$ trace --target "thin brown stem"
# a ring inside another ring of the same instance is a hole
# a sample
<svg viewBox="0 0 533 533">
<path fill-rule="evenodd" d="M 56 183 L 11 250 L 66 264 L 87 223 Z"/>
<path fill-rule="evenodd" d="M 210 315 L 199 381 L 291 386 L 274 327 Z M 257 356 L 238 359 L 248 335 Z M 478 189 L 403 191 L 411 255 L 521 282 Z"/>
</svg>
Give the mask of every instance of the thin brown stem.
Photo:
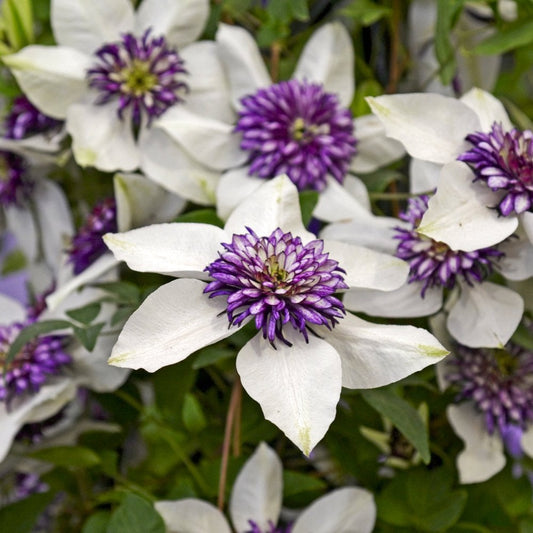
<svg viewBox="0 0 533 533">
<path fill-rule="evenodd" d="M 398 83 L 400 78 L 400 64 L 399 60 L 400 40 L 400 34 L 399 30 L 401 21 L 401 4 L 400 0 L 392 0 L 392 17 L 390 23 L 391 38 L 390 49 L 389 78 L 388 84 L 385 92 L 390 94 L 396 92 Z"/>
<path fill-rule="evenodd" d="M 242 387 L 238 387 L 238 392 L 237 405 L 235 411 L 235 416 L 234 425 L 232 446 L 233 452 L 233 457 L 238 457 L 240 454 L 241 430 L 241 423 L 242 401 Z"/>
<path fill-rule="evenodd" d="M 226 420 L 222 452 L 217 504 L 218 508 L 222 511 L 224 507 L 225 499 L 225 488 L 226 484 L 228 463 L 230 450 L 232 430 L 234 423 L 236 411 L 237 411 L 240 403 L 241 391 L 241 385 L 239 377 L 237 376 L 233 384 Z"/>
<path fill-rule="evenodd" d="M 279 66 L 281 50 L 281 44 L 276 41 L 271 45 L 270 68 L 270 74 L 273 82 L 276 83 L 279 77 Z"/>
</svg>

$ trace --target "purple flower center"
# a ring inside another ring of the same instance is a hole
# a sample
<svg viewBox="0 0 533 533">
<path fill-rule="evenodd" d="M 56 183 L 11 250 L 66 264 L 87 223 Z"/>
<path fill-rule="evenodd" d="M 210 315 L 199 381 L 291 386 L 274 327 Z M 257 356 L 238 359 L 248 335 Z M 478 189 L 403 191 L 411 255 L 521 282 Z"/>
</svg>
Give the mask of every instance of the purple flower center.
<svg viewBox="0 0 533 533">
<path fill-rule="evenodd" d="M 218 258 L 205 269 L 214 280 L 207 285 L 204 292 L 210 293 L 210 297 L 227 296 L 227 313 L 230 325 L 239 325 L 249 317 L 254 317 L 256 329 L 263 331 L 263 337 L 273 345 L 276 338 L 287 345 L 292 346 L 283 336 L 282 327 L 288 323 L 308 340 L 309 325 L 323 325 L 331 329 L 345 313 L 342 302 L 332 295 L 338 290 L 348 288 L 339 272 L 345 272 L 323 250 L 323 240 L 314 240 L 304 245 L 299 237 L 294 237 L 278 228 L 269 237 L 259 237 L 247 227 L 248 234 L 234 235 L 230 244 L 222 244 L 225 250 Z"/>
<path fill-rule="evenodd" d="M 470 286 L 475 282 L 482 282 L 492 271 L 494 261 L 505 255 L 495 247 L 485 248 L 470 252 L 458 251 L 452 249 L 447 245 L 420 234 L 416 230 L 424 213 L 427 209 L 429 197 L 425 194 L 408 200 L 408 209 L 399 217 L 410 224 L 409 228 L 395 227 L 396 234 L 394 238 L 399 241 L 396 256 L 408 262 L 410 267 L 409 282 L 423 282 L 421 293 L 423 298 L 428 288 L 440 286 L 450 289 L 454 287 L 458 277 L 464 279 Z"/>
<path fill-rule="evenodd" d="M 292 525 L 283 526 L 275 527 L 277 526 L 270 521 L 269 520 L 268 529 L 262 529 L 254 520 L 249 520 L 250 529 L 245 533 L 291 533 Z"/>
<path fill-rule="evenodd" d="M 116 206 L 114 198 L 109 198 L 102 201 L 95 206 L 89 215 L 85 223 L 74 236 L 68 251 L 69 255 L 69 262 L 73 264 L 73 270 L 76 275 L 82 272 L 107 251 L 107 248 L 102 238 L 107 232 L 117 232 Z"/>
<path fill-rule="evenodd" d="M 481 180 L 493 191 L 502 193 L 499 202 L 496 208 L 501 216 L 508 216 L 514 213 L 518 214 L 532 210 L 533 200 L 533 133 L 530 129 L 522 131 L 515 129 L 505 133 L 501 124 L 493 123 L 490 133 L 477 132 L 466 137 L 473 147 L 457 158 L 470 165 L 475 174 L 475 181 Z"/>
<path fill-rule="evenodd" d="M 6 206 L 22 206 L 29 197 L 33 188 L 33 182 L 28 178 L 27 171 L 27 165 L 24 158 L 12 152 L 0 151 L 0 205 Z"/>
<path fill-rule="evenodd" d="M 88 70 L 89 86 L 100 91 L 97 104 L 104 104 L 118 99 L 118 116 L 123 120 L 125 110 L 128 109 L 134 125 L 139 125 L 144 117 L 150 122 L 161 115 L 171 106 L 182 100 L 181 96 L 187 89 L 187 85 L 180 78 L 186 72 L 183 61 L 177 52 L 168 46 L 164 37 L 151 37 L 149 28 L 140 38 L 130 33 L 124 34 L 122 40 L 104 45 L 95 52 L 98 60 L 94 67 Z"/>
<path fill-rule="evenodd" d="M 60 126 L 63 123 L 46 115 L 41 112 L 24 96 L 20 96 L 15 99 L 9 112 L 5 120 L 5 126 L 6 130 L 5 135 L 6 138 L 19 140 L 29 136 L 48 132 Z"/>
<path fill-rule="evenodd" d="M 37 393 L 49 377 L 60 374 L 63 367 L 71 362 L 71 356 L 64 350 L 69 337 L 62 335 L 49 335 L 41 336 L 25 345 L 10 363 L 6 365 L 5 357 L 11 345 L 23 328 L 32 322 L 16 323 L 6 326 L 0 326 L 0 371 L 3 372 L 3 377 L 0 381 L 0 400 L 9 405 L 15 397 L 31 393 Z"/>
<path fill-rule="evenodd" d="M 286 173 L 299 190 L 311 189 L 320 191 L 326 187 L 326 178 L 329 174 L 342 184 L 349 167 L 350 162 L 356 151 L 356 142 L 351 112 L 347 109 L 340 107 L 337 96 L 324 91 L 321 85 L 297 80 L 290 80 L 273 85 L 265 89 L 259 89 L 255 94 L 244 97 L 241 101 L 243 107 L 235 130 L 243 133 L 241 148 L 250 152 L 250 165 L 249 174 L 268 179 Z"/>
<path fill-rule="evenodd" d="M 447 359 L 447 380 L 458 389 L 457 401 L 472 401 L 483 415 L 488 432 L 492 435 L 497 429 L 504 438 L 508 435 L 510 426 L 515 426 L 524 431 L 533 420 L 533 382 L 531 378 L 533 370 L 533 353 L 517 345 L 510 344 L 504 349 L 472 349 L 458 344 L 453 358 Z"/>
</svg>

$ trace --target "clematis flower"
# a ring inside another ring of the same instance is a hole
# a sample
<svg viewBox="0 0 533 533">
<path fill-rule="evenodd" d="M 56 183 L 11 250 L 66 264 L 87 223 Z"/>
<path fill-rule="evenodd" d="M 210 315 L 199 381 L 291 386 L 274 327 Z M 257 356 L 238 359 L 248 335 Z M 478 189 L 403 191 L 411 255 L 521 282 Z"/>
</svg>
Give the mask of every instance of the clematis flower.
<svg viewBox="0 0 533 533">
<path fill-rule="evenodd" d="M 229 511 L 235 531 L 239 533 L 302 533 L 312 531 L 316 533 L 338 533 L 342 531 L 353 533 L 370 533 L 375 525 L 376 508 L 372 494 L 365 489 L 354 487 L 337 489 L 318 499 L 300 514 L 293 523 L 285 527 L 278 524 L 282 501 L 282 478 L 283 468 L 280 460 L 273 450 L 264 443 L 260 443 L 254 453 L 247 461 L 236 478 L 232 491 Z M 212 504 L 196 499 L 191 498 L 175 501 L 157 501 L 154 508 L 161 514 L 169 533 L 230 533 L 232 530 L 223 514 Z"/>
<path fill-rule="evenodd" d="M 397 142 L 386 139 L 379 121 L 371 115 L 353 119 L 349 108 L 354 92 L 354 54 L 350 36 L 342 24 L 337 22 L 324 25 L 314 33 L 304 47 L 291 80 L 272 83 L 253 37 L 246 30 L 234 26 L 220 25 L 216 38 L 229 77 L 233 104 L 238 113 L 236 129 L 247 165 L 229 170 L 222 176 L 217 191 L 217 209 L 220 217 L 226 219 L 236 205 L 260 186 L 265 179 L 270 179 L 285 173 L 300 190 L 319 190 L 323 196 L 315 214 L 327 220 L 336 219 L 335 209 L 328 209 L 328 204 L 334 197 L 330 184 L 358 181 L 348 172 L 370 172 L 402 156 L 404 151 Z"/>
<path fill-rule="evenodd" d="M 371 388 L 395 381 L 441 359 L 447 353 L 427 331 L 407 326 L 390 326 L 371 324 L 345 312 L 335 292 L 354 286 L 393 290 L 404 282 L 408 268 L 401 260 L 360 247 L 318 240 L 305 229 L 301 220 L 297 189 L 285 175 L 265 183 L 234 210 L 223 229 L 211 225 L 179 223 L 149 226 L 124 233 L 106 235 L 103 239 L 118 259 L 125 260 L 132 269 L 193 278 L 172 281 L 153 292 L 127 322 L 111 355 L 110 364 L 153 371 L 184 359 L 197 350 L 227 337 L 250 321 L 259 332 L 238 352 L 236 365 L 244 388 L 261 405 L 265 417 L 275 424 L 307 455 L 324 435 L 333 419 L 342 386 L 353 388 Z"/>
<path fill-rule="evenodd" d="M 95 4 L 88 10 L 81 0 L 52 0 L 51 21 L 57 46 L 30 45 L 4 59 L 30 100 L 44 113 L 66 121 L 66 129 L 71 136 L 74 157 L 80 166 L 93 166 L 104 171 L 132 171 L 139 168 L 152 179 L 168 189 L 198 203 L 213 203 L 214 187 L 221 170 L 239 162 L 241 157 L 232 134 L 233 113 L 229 106 L 225 77 L 218 59 L 215 42 L 194 42 L 203 30 L 210 9 L 207 0 L 190 1 L 143 0 L 136 12 L 129 0 L 113 0 Z"/>
<path fill-rule="evenodd" d="M 383 123 L 388 135 L 402 142 L 409 154 L 416 158 L 439 165 L 450 164 L 440 180 L 437 189 L 421 222 L 418 231 L 457 250 L 472 251 L 499 243 L 516 231 L 519 219 L 531 241 L 533 237 L 533 216 L 530 203 L 533 197 L 531 132 L 514 129 L 501 103 L 490 94 L 479 89 L 472 89 L 459 100 L 435 94 L 414 94 L 383 96 L 368 99 L 370 106 Z M 458 159 L 468 163 L 450 163 Z"/>
</svg>

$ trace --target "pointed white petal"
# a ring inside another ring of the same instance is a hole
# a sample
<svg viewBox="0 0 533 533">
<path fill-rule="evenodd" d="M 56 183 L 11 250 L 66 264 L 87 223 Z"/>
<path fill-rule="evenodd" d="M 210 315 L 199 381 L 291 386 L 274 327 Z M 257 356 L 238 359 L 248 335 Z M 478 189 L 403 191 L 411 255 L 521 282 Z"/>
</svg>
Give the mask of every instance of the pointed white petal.
<svg viewBox="0 0 533 533">
<path fill-rule="evenodd" d="M 255 193 L 249 196 L 232 212 L 225 225 L 226 232 L 230 234 L 242 234 L 246 232 L 246 227 L 251 227 L 258 236 L 268 236 L 279 227 L 285 232 L 291 232 L 293 236 L 300 236 L 304 243 L 315 239 L 314 235 L 306 230 L 302 222 L 297 189 L 288 177 L 284 175 L 267 181 L 258 188 Z"/>
<path fill-rule="evenodd" d="M 240 148 L 241 137 L 233 131 L 233 125 L 209 118 L 199 114 L 195 114 L 180 106 L 175 106 L 169 110 L 153 125 L 163 130 L 175 141 L 183 147 L 193 158 L 212 169 L 217 170 L 222 170 L 242 164 L 247 160 L 248 154 Z"/>
<path fill-rule="evenodd" d="M 529 457 L 533 457 L 533 428 L 530 427 L 530 428 L 523 433 L 521 441 L 521 445 L 523 450 Z"/>
<path fill-rule="evenodd" d="M 319 338 L 311 336 L 307 345 L 300 333 L 295 331 L 290 326 L 284 329 L 284 335 L 294 345 L 289 347 L 278 341 L 276 351 L 259 333 L 242 348 L 237 357 L 237 370 L 241 378 L 243 386 L 249 395 L 260 404 L 265 418 L 279 427 L 291 441 L 307 455 L 323 437 L 334 418 L 341 389 L 341 366 L 339 356 L 331 345 Z"/>
<path fill-rule="evenodd" d="M 343 301 L 346 308 L 355 312 L 362 312 L 368 315 L 373 316 L 392 318 L 408 318 L 432 315 L 442 307 L 442 288 L 427 289 L 424 299 L 421 295 L 421 283 L 406 283 L 397 289 L 392 291 L 379 291 L 368 289 L 351 289 L 344 294 Z"/>
<path fill-rule="evenodd" d="M 244 29 L 239 27 L 220 23 L 216 36 L 216 41 L 219 46 L 221 57 L 226 66 L 231 88 L 233 106 L 238 109 L 240 105 L 240 99 L 247 95 L 255 93 L 257 89 L 268 86 L 272 83 L 258 48 L 252 35 Z"/>
<path fill-rule="evenodd" d="M 489 209 L 498 203 L 492 191 L 482 183 L 478 182 L 473 183 L 474 175 L 468 166 L 460 162 L 456 161 L 445 165 L 442 169 L 436 194 L 429 201 L 427 210 L 424 215 L 418 228 L 419 232 L 445 244 L 456 250 L 472 251 L 491 246 L 502 241 L 514 232 L 518 225 L 517 217 L 500 217 L 496 209 Z"/>
<path fill-rule="evenodd" d="M 104 235 L 104 241 L 117 259 L 125 261 L 131 269 L 143 272 L 156 272 L 174 275 L 190 275 L 206 280 L 208 276 L 204 271 L 205 267 L 217 258 L 217 253 L 221 248 L 220 244 L 232 240 L 225 231 L 213 225 L 192 223 L 163 223 L 134 229 L 124 233 L 108 234 Z"/>
<path fill-rule="evenodd" d="M 531 243 L 533 243 L 533 212 L 523 212 L 519 217 L 520 222 L 525 232 Z"/>
<path fill-rule="evenodd" d="M 168 221 L 182 210 L 185 204 L 185 200 L 174 194 L 168 192 L 158 185 L 140 174 L 115 174 L 114 179 L 114 190 L 117 207 L 117 222 L 119 232 L 124 232 L 133 228 L 150 224 Z"/>
<path fill-rule="evenodd" d="M 251 457 L 247 461 L 239 473 L 234 483 L 229 507 L 229 511 L 233 525 L 238 533 L 249 531 L 250 525 L 248 520 L 253 519 L 260 529 L 266 531 L 269 527 L 269 523 L 277 524 L 281 508 L 283 491 L 283 469 L 281 461 L 275 452 L 265 443 L 261 442 Z"/>
<path fill-rule="evenodd" d="M 23 321 L 26 317 L 26 310 L 24 306 L 18 301 L 5 295 L 0 293 L 0 325 L 6 325 L 14 322 Z"/>
<path fill-rule="evenodd" d="M 195 499 L 190 498 L 186 499 L 173 501 L 159 501 L 155 502 L 154 506 L 157 511 L 163 518 L 168 533 L 231 533 L 231 530 L 223 514 L 214 506 L 210 503 Z"/>
<path fill-rule="evenodd" d="M 480 124 L 477 116 L 473 111 L 460 101 L 437 94 L 416 93 L 380 96 L 375 98 L 369 97 L 367 100 L 372 110 L 384 124 L 387 135 L 401 142 L 409 154 L 415 157 L 437 163 L 443 164 L 456 159 L 458 155 L 468 149 L 469 145 L 464 139 L 468 134 L 479 130 Z"/>
<path fill-rule="evenodd" d="M 136 13 L 136 30 L 139 35 L 151 27 L 153 36 L 164 35 L 169 44 L 175 47 L 182 47 L 196 40 L 201 34 L 206 24 L 209 13 L 209 0 L 143 0 Z"/>
<path fill-rule="evenodd" d="M 334 22 L 325 25 L 315 31 L 305 46 L 298 61 L 293 77 L 297 79 L 321 83 L 326 91 L 337 94 L 342 106 L 349 106 L 353 97 L 354 91 L 354 52 L 350 36 L 345 27 L 339 22 Z"/>
<path fill-rule="evenodd" d="M 481 127 L 480 130 L 484 132 L 490 132 L 493 122 L 501 123 L 504 129 L 508 131 L 512 129 L 513 126 L 505 109 L 501 102 L 491 94 L 479 88 L 473 88 L 461 97 L 461 101 L 474 111 L 475 111 L 479 118 Z"/>
<path fill-rule="evenodd" d="M 372 533 L 376 518 L 376 506 L 372 493 L 364 489 L 353 487 L 346 487 L 333 491 L 317 500 L 298 517 L 292 529 L 292 533 L 331 533 L 335 532 L 358 533 Z"/>
<path fill-rule="evenodd" d="M 83 104 L 75 104 L 70 107 L 67 114 L 67 130 L 72 137 L 72 150 L 77 163 L 81 166 L 93 166 L 100 170 L 112 172 L 117 170 L 128 171 L 135 170 L 139 165 L 140 160 L 138 150 L 134 139 L 130 119 L 121 120 L 118 116 L 115 103 L 101 105 Z"/>
<path fill-rule="evenodd" d="M 465 442 L 465 449 L 457 456 L 457 465 L 461 483 L 477 483 L 485 481 L 493 476 L 504 467 L 506 460 L 503 451 L 503 444 L 498 434 L 489 435 L 482 417 L 471 404 L 464 403 L 460 405 L 450 405 L 447 409 L 448 418 L 455 432 Z"/>
<path fill-rule="evenodd" d="M 37 260 L 38 248 L 38 235 L 31 209 L 20 208 L 16 206 L 9 206 L 4 209 L 8 230 L 15 235 L 18 245 L 30 263 L 32 263 Z"/>
<path fill-rule="evenodd" d="M 185 80 L 189 89 L 184 98 L 184 102 L 180 105 L 195 114 L 228 123 L 233 123 L 235 119 L 235 113 L 231 104 L 229 83 L 221 61 L 216 43 L 212 41 L 200 41 L 189 45 L 179 52 L 185 63 L 187 74 Z"/>
<path fill-rule="evenodd" d="M 497 270 L 501 273 L 508 279 L 518 281 L 525 280 L 533 276 L 533 244 L 526 238 L 513 239 L 502 242 L 497 248 L 504 253 L 504 257 L 500 258 L 495 265 Z"/>
<path fill-rule="evenodd" d="M 399 380 L 430 365 L 438 362 L 449 353 L 427 330 L 410 326 L 405 326 L 374 324 L 360 319 L 349 313 L 330 331 L 323 328 L 319 332 L 337 350 L 341 357 L 344 387 L 362 389 L 379 387 Z"/>
<path fill-rule="evenodd" d="M 338 241 L 326 240 L 324 244 L 324 250 L 330 254 L 330 258 L 338 261 L 339 267 L 347 272 L 343 276 L 345 281 L 351 288 L 355 287 L 385 291 L 397 289 L 403 285 L 407 278 L 410 269 L 406 262 L 393 256 L 352 244 L 343 243 Z"/>
<path fill-rule="evenodd" d="M 87 91 L 86 71 L 92 64 L 89 56 L 71 48 L 51 46 L 32 45 L 24 48 L 16 54 L 5 56 L 1 59 L 11 70 L 24 93 L 36 107 L 44 113 L 58 119 L 64 119 L 71 104 L 79 100 Z"/>
<path fill-rule="evenodd" d="M 515 331 L 522 317 L 524 306 L 523 299 L 514 291 L 508 288 L 488 282 L 484 282 L 471 287 L 465 284 L 461 284 L 461 295 L 450 311 L 447 322 L 447 327 L 454 338 L 462 344 L 471 347 L 503 347 Z"/>
<path fill-rule="evenodd" d="M 153 372 L 164 366 L 180 362 L 197 350 L 227 337 L 239 329 L 238 327 L 229 328 L 227 316 L 223 312 L 227 306 L 223 298 L 210 298 L 203 293 L 206 283 L 191 279 L 179 279 L 162 286 L 152 293 L 131 316 L 126 323 L 112 352 L 109 363 L 113 365 L 134 369 L 143 368 L 149 372 Z"/>
<path fill-rule="evenodd" d="M 188 155 L 186 151 L 165 132 L 158 128 L 152 127 L 140 136 L 139 144 L 141 155 L 141 168 L 148 177 L 166 189 L 196 203 L 203 205 L 211 205 L 215 203 L 215 191 L 221 172 L 212 170 Z"/>
<path fill-rule="evenodd" d="M 413 194 L 424 194 L 432 193 L 437 187 L 442 166 L 418 159 L 411 159 L 409 168 L 410 184 L 410 192 Z"/>
<path fill-rule="evenodd" d="M 247 197 L 256 191 L 259 187 L 265 183 L 265 180 L 248 174 L 249 167 L 245 166 L 225 172 L 221 177 L 216 190 L 217 199 L 216 203 L 217 207 L 217 214 L 222 220 L 226 220 L 235 208 L 238 205 Z"/>
<path fill-rule="evenodd" d="M 354 173 L 363 173 L 372 172 L 397 160 L 405 155 L 405 149 L 401 143 L 393 139 L 386 137 L 384 126 L 377 116 L 373 115 L 366 115 L 354 119 L 357 152 L 351 163 L 350 168 Z"/>
<path fill-rule="evenodd" d="M 89 2 L 81 0 L 53 0 L 51 4 L 51 22 L 56 42 L 63 46 L 67 46 L 85 53 L 90 54 L 107 42 L 117 41 L 122 33 L 133 31 L 134 18 L 132 5 L 129 0 L 93 0 Z"/>
</svg>

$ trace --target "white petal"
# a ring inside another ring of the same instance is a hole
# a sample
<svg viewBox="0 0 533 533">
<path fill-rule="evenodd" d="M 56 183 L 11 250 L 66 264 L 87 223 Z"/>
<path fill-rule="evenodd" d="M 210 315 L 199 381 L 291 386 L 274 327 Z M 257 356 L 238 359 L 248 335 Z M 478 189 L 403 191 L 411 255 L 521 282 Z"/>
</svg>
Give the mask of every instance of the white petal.
<svg viewBox="0 0 533 533">
<path fill-rule="evenodd" d="M 139 34 L 143 33 L 146 29 L 151 28 L 154 36 L 164 35 L 169 44 L 176 47 L 184 46 L 196 40 L 201 34 L 207 21 L 209 13 L 209 0 L 143 0 L 136 13 L 136 29 Z"/>
<path fill-rule="evenodd" d="M 218 53 L 217 45 L 212 41 L 202 41 L 191 44 L 179 52 L 185 63 L 185 67 L 188 73 L 185 80 L 189 90 L 184 97 L 184 103 L 180 104 L 193 113 L 228 123 L 233 123 L 235 119 L 235 114 L 230 101 L 230 89 L 228 80 Z"/>
<path fill-rule="evenodd" d="M 76 50 L 70 48 L 51 46 L 32 45 L 24 48 L 20 52 L 2 58 L 3 62 L 11 69 L 21 88 L 25 94 L 36 107 L 44 113 L 58 119 L 62 119 L 66 117 L 69 106 L 80 99 L 87 91 L 86 71 L 92 64 L 90 57 Z"/>
<path fill-rule="evenodd" d="M 160 222 L 166 222 L 182 210 L 186 201 L 174 194 L 168 192 L 142 175 L 134 174 L 116 174 L 114 178 L 114 190 L 117 207 L 117 222 L 119 231 L 123 232 L 133 228 Z"/>
<path fill-rule="evenodd" d="M 410 184 L 410 192 L 413 194 L 425 194 L 432 193 L 437 187 L 442 166 L 418 159 L 411 159 L 409 168 Z"/>
<path fill-rule="evenodd" d="M 227 316 L 223 312 L 227 304 L 220 298 L 209 299 L 203 292 L 206 283 L 190 279 L 179 279 L 162 286 L 152 293 L 131 316 L 126 323 L 113 350 L 109 363 L 118 366 L 135 369 L 142 368 L 152 373 L 162 367 L 182 361 L 195 351 L 227 337 L 239 329 L 238 327 L 229 328 Z"/>
<path fill-rule="evenodd" d="M 518 281 L 525 280 L 533 276 L 533 244 L 526 238 L 513 239 L 515 238 L 504 241 L 497 248 L 504 253 L 504 257 L 500 258 L 495 265 L 496 269 L 508 279 Z"/>
<path fill-rule="evenodd" d="M 407 278 L 410 269 L 406 262 L 393 256 L 355 245 L 328 240 L 324 244 L 324 250 L 330 254 L 330 258 L 339 262 L 339 267 L 347 272 L 342 276 L 350 288 L 356 287 L 386 291 L 396 289 L 403 285 Z"/>
<path fill-rule="evenodd" d="M 231 240 L 225 231 L 210 224 L 184 223 L 168 223 L 153 225 L 135 229 L 124 233 L 108 234 L 104 235 L 104 241 L 118 260 L 124 260 L 131 269 L 143 272 L 156 272 L 174 275 L 183 275 L 192 274 L 196 277 L 207 279 L 207 275 L 204 271 L 205 267 L 217 258 L 217 253 L 221 248 L 221 243 Z"/>
<path fill-rule="evenodd" d="M 360 319 L 349 313 L 330 331 L 323 328 L 319 331 L 330 344 L 334 346 L 341 357 L 344 387 L 362 389 L 379 387 L 399 380 L 430 365 L 438 362 L 449 353 L 430 333 L 423 329 L 410 326 L 405 326 L 374 324 Z"/>
<path fill-rule="evenodd" d="M 133 9 L 130 0 L 91 0 L 90 2 L 82 0 L 53 0 L 51 4 L 51 22 L 55 38 L 58 44 L 76 49 L 89 55 L 106 42 L 117 41 L 122 33 L 133 31 Z"/>
<path fill-rule="evenodd" d="M 376 518 L 376 505 L 372 494 L 366 490 L 354 487 L 346 487 L 333 491 L 317 500 L 298 517 L 292 529 L 292 533 L 307 533 L 311 531 L 315 533 L 339 533 L 343 532 L 350 533 L 372 533 Z"/>
<path fill-rule="evenodd" d="M 249 196 L 232 212 L 225 225 L 226 232 L 230 234 L 241 234 L 245 232 L 247 227 L 251 227 L 258 236 L 268 236 L 279 227 L 285 232 L 291 232 L 293 236 L 301 236 L 303 243 L 315 239 L 314 235 L 306 230 L 302 222 L 297 190 L 295 186 L 287 176 L 283 175 L 267 181 L 258 188 L 255 193 Z"/>
<path fill-rule="evenodd" d="M 186 499 L 173 501 L 159 501 L 155 502 L 154 506 L 157 511 L 163 518 L 168 533 L 231 533 L 230 528 L 223 514 L 214 506 L 210 503 L 195 499 L 190 498 Z"/>
<path fill-rule="evenodd" d="M 203 205 L 211 205 L 215 203 L 215 191 L 220 175 L 220 171 L 214 171 L 189 156 L 183 148 L 161 129 L 152 126 L 148 131 L 143 132 L 140 138 L 139 143 L 141 154 L 141 168 L 148 177 L 166 189 L 196 203 Z"/>
<path fill-rule="evenodd" d="M 508 288 L 488 282 L 484 282 L 471 287 L 465 284 L 461 284 L 461 295 L 450 311 L 447 322 L 447 327 L 454 338 L 462 344 L 471 347 L 503 347 L 515 331 L 522 317 L 524 306 L 523 299 L 514 291 Z"/>
<path fill-rule="evenodd" d="M 138 150 L 134 139 L 130 120 L 126 118 L 123 120 L 118 117 L 115 104 L 94 105 L 90 104 L 75 104 L 69 107 L 67 118 L 67 130 L 72 137 L 72 150 L 77 163 L 81 166 L 93 166 L 100 170 L 111 172 L 116 170 L 129 171 L 135 170 L 139 165 L 140 160 Z"/>
<path fill-rule="evenodd" d="M 514 232 L 518 225 L 517 217 L 501 217 L 495 209 L 489 209 L 498 203 L 492 191 L 482 183 L 478 182 L 473 183 L 474 175 L 467 165 L 456 161 L 444 166 L 441 172 L 438 188 L 434 196 L 429 200 L 428 207 L 421 221 L 418 231 L 438 241 L 444 242 L 454 250 L 472 251 L 491 246 L 502 241 Z"/>
<path fill-rule="evenodd" d="M 339 22 L 334 22 L 325 25 L 315 31 L 305 46 L 298 61 L 293 77 L 297 79 L 321 83 L 326 91 L 338 94 L 341 105 L 346 107 L 350 105 L 354 92 L 354 52 L 350 36 L 345 27 Z"/>
<path fill-rule="evenodd" d="M 405 150 L 403 146 L 400 142 L 386 137 L 385 129 L 379 118 L 374 115 L 366 115 L 354 119 L 357 152 L 350 166 L 351 170 L 356 173 L 363 173 L 372 172 L 397 160 L 405 155 Z"/>
<path fill-rule="evenodd" d="M 479 130 L 479 119 L 475 113 L 460 101 L 437 94 L 408 94 L 386 95 L 375 98 L 369 97 L 367 100 L 372 110 L 384 124 L 387 135 L 401 142 L 411 156 L 422 159 L 443 164 L 455 159 L 461 153 L 468 149 L 469 145 L 464 139 L 468 134 Z"/>
<path fill-rule="evenodd" d="M 221 177 L 216 191 L 217 199 L 216 203 L 217 207 L 217 214 L 222 220 L 226 220 L 238 204 L 242 202 L 245 198 L 255 192 L 259 187 L 265 183 L 265 180 L 248 174 L 249 168 L 246 166 L 227 171 Z"/>
<path fill-rule="evenodd" d="M 482 132 L 490 132 L 493 122 L 501 123 L 504 129 L 508 131 L 512 129 L 513 126 L 504 107 L 500 101 L 491 94 L 479 88 L 473 88 L 461 97 L 461 101 L 474 111 L 475 111 L 479 118 Z"/>
<path fill-rule="evenodd" d="M 521 446 L 524 451 L 529 457 L 533 457 L 533 428 L 530 427 L 530 428 L 523 433 L 521 441 Z"/>
<path fill-rule="evenodd" d="M 472 405 L 464 403 L 460 405 L 450 405 L 447 409 L 448 418 L 455 432 L 465 442 L 465 449 L 457 456 L 457 464 L 461 483 L 477 483 L 485 481 L 501 470 L 505 465 L 506 460 L 503 451 L 503 445 L 498 433 L 489 436 L 482 415 L 478 413 Z"/>
<path fill-rule="evenodd" d="M 32 263 L 37 260 L 38 248 L 38 243 L 39 237 L 37 232 L 38 228 L 35 227 L 35 221 L 30 208 L 20 208 L 16 206 L 9 206 L 4 209 L 8 230 L 15 235 L 18 245 L 30 263 Z"/>
<path fill-rule="evenodd" d="M 293 346 L 289 347 L 278 341 L 275 351 L 270 344 L 258 334 L 242 348 L 237 357 L 237 370 L 241 378 L 243 386 L 249 395 L 260 404 L 265 418 L 279 427 L 291 441 L 307 455 L 323 437 L 334 418 L 341 389 L 341 366 L 339 357 L 334 348 L 326 342 L 316 337 L 310 336 L 307 345 L 300 333 L 287 326 L 283 333 Z"/>
<path fill-rule="evenodd" d="M 5 325 L 15 322 L 21 321 L 26 318 L 26 310 L 24 306 L 18 301 L 5 295 L 0 293 L 0 324 Z"/>
<path fill-rule="evenodd" d="M 216 36 L 216 41 L 219 46 L 221 57 L 226 66 L 230 82 L 232 95 L 232 101 L 235 108 L 240 108 L 240 99 L 247 95 L 255 93 L 257 89 L 271 85 L 271 81 L 258 48 L 252 35 L 244 29 L 232 25 L 220 24 Z"/>
<path fill-rule="evenodd" d="M 239 473 L 234 483 L 229 508 L 229 512 L 234 526 L 238 533 L 249 531 L 250 525 L 248 520 L 253 519 L 260 529 L 266 531 L 269 527 L 269 523 L 277 524 L 281 508 L 283 492 L 282 479 L 283 469 L 281 461 L 275 452 L 262 441 L 253 454 L 247 461 Z"/>
<path fill-rule="evenodd" d="M 368 315 L 373 316 L 392 318 L 408 318 L 432 315 L 442 307 L 442 288 L 428 289 L 423 299 L 421 295 L 421 283 L 406 283 L 397 289 L 392 291 L 379 291 L 368 289 L 351 289 L 344 294 L 343 301 L 346 308 L 355 312 L 362 312 Z"/>
<path fill-rule="evenodd" d="M 523 212 L 519 217 L 521 225 L 525 232 L 531 243 L 533 243 L 533 212 Z"/>
<path fill-rule="evenodd" d="M 153 126 L 163 130 L 175 141 L 181 145 L 194 159 L 212 169 L 221 170 L 242 164 L 247 160 L 248 154 L 240 148 L 241 136 L 235 133 L 233 125 L 209 118 L 199 114 L 195 114 L 180 106 L 175 106 L 169 109 Z"/>
</svg>

